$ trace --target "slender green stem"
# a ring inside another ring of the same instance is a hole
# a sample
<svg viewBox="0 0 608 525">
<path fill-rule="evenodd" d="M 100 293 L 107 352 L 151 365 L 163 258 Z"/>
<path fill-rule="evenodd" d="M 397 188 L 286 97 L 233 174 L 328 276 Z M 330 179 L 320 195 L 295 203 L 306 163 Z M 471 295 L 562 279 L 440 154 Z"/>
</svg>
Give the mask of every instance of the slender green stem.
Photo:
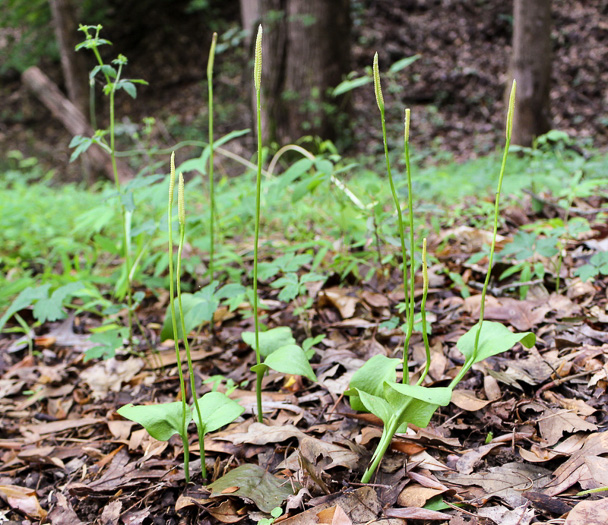
<svg viewBox="0 0 608 525">
<path fill-rule="evenodd" d="M 477 356 L 484 317 L 485 309 L 485 299 L 491 275 L 495 250 L 498 226 L 499 206 L 501 191 L 511 139 L 512 127 L 515 99 L 516 87 L 516 82 L 513 81 L 507 116 L 506 133 L 506 139 L 501 166 L 498 185 L 495 200 L 493 233 L 488 264 L 488 269 L 482 290 L 479 319 L 479 326 L 476 334 L 473 353 L 471 361 L 474 362 Z"/>
<path fill-rule="evenodd" d="M 173 264 L 173 240 L 172 236 L 173 206 L 173 199 L 175 179 L 174 158 L 174 154 L 172 154 L 171 161 L 171 170 L 169 191 L 168 216 L 168 244 L 169 266 L 169 275 L 170 307 L 172 320 L 173 336 L 174 341 L 182 402 L 182 438 L 184 445 L 184 468 L 186 481 L 188 484 L 190 480 L 189 469 L 189 446 L 187 436 L 187 431 L 186 418 L 188 409 L 186 400 L 187 395 L 180 354 L 179 349 L 179 343 L 175 305 L 174 277 Z"/>
<path fill-rule="evenodd" d="M 402 406 L 392 417 L 387 425 L 385 425 L 380 441 L 373 455 L 371 463 L 365 472 L 361 480 L 362 483 L 368 483 L 379 465 L 390 445 L 393 437 L 397 431 L 400 425 L 400 422 L 411 401 L 411 398 L 402 405 Z"/>
<path fill-rule="evenodd" d="M 425 368 L 420 378 L 417 383 L 418 387 L 421 385 L 428 374 L 431 362 L 430 347 L 428 339 L 426 316 L 426 304 L 428 292 L 428 276 L 427 253 L 427 239 L 423 238 L 422 257 L 423 287 L 423 294 L 421 304 L 421 315 L 422 333 L 425 349 L 425 353 L 426 359 Z"/>
<path fill-rule="evenodd" d="M 403 362 L 403 383 L 409 383 L 408 347 L 411 334 L 410 326 L 414 326 L 409 321 L 414 319 L 411 315 L 413 311 L 413 307 L 410 303 L 413 299 L 408 292 L 407 260 L 407 253 L 405 245 L 405 236 L 403 222 L 403 218 L 401 208 L 391 173 L 388 149 L 385 116 L 385 106 L 382 92 L 378 61 L 378 53 L 375 53 L 373 61 L 373 73 L 374 87 L 377 104 L 380 111 L 382 128 L 382 134 L 387 171 L 391 192 L 396 210 L 398 215 L 398 224 L 402 255 L 403 265 L 403 281 L 406 310 L 406 321 L 408 324 L 408 330 L 404 341 Z M 409 126 L 406 126 L 406 140 L 409 130 Z M 410 265 L 413 265 L 413 259 L 410 257 Z"/>
<path fill-rule="evenodd" d="M 262 145 L 261 106 L 261 93 L 262 27 L 260 26 L 258 32 L 258 36 L 256 42 L 256 51 L 254 71 L 254 80 L 256 92 L 257 147 L 256 201 L 255 229 L 254 236 L 254 258 L 253 281 L 255 337 L 255 342 L 256 364 L 259 365 L 261 361 L 259 342 L 259 323 L 258 300 L 258 253 L 260 222 L 261 198 Z M 263 376 L 264 372 L 258 369 L 256 373 L 257 377 L 256 385 L 257 413 L 258 422 L 262 423 L 263 419 L 261 389 Z"/>
<path fill-rule="evenodd" d="M 414 257 L 415 246 L 414 241 L 414 222 L 413 197 L 409 143 L 410 112 L 408 108 L 405 113 L 404 155 L 406 166 L 408 193 L 408 209 L 409 229 L 410 251 L 410 282 L 408 326 L 404 346 L 404 371 L 407 360 L 407 353 L 409 349 L 409 343 L 413 332 L 414 322 L 414 318 L 415 296 L 414 292 L 415 284 L 415 278 L 414 274 L 415 270 Z M 403 380 L 403 384 L 408 379 L 404 373 Z"/>
<path fill-rule="evenodd" d="M 209 269 L 210 281 L 213 282 L 214 276 L 214 256 L 215 240 L 214 236 L 215 228 L 214 224 L 215 208 L 214 179 L 214 153 L 213 116 L 213 69 L 216 43 L 217 39 L 217 33 L 213 33 L 207 68 L 209 117 L 208 122 L 209 150 L 209 165 L 208 169 L 209 181 L 210 203 L 210 248 Z M 213 328 L 213 323 L 210 324 Z"/>
<path fill-rule="evenodd" d="M 176 286 L 179 312 L 184 343 L 190 380 L 191 391 L 196 412 L 199 421 L 202 425 L 202 417 L 198 401 L 194 371 L 185 323 L 185 317 L 182 304 L 181 289 L 181 266 L 182 254 L 185 237 L 185 225 L 180 223 L 180 239 L 178 249 L 176 272 L 177 276 L 177 281 Z M 197 425 L 199 442 L 202 475 L 203 479 L 207 479 L 207 474 L 205 462 L 204 436 L 202 432 L 201 425 Z"/>
<path fill-rule="evenodd" d="M 381 439 L 375 451 L 371 464 L 369 465 L 361 479 L 361 483 L 369 483 L 372 476 L 378 467 L 390 445 L 398 427 L 398 419 L 396 418 L 391 421 L 390 425 L 384 428 Z"/>
</svg>

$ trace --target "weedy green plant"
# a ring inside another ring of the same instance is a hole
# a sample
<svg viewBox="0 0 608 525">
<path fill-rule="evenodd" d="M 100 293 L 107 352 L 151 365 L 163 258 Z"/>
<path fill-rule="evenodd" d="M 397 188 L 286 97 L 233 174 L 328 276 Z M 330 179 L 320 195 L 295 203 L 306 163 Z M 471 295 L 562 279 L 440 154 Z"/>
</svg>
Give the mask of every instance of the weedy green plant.
<svg viewBox="0 0 608 525">
<path fill-rule="evenodd" d="M 181 436 L 184 449 L 184 470 L 186 482 L 190 482 L 188 425 L 194 419 L 198 431 L 202 478 L 208 478 L 205 463 L 204 435 L 233 421 L 245 411 L 239 404 L 220 392 L 210 392 L 199 398 L 197 397 L 195 379 L 185 320 L 181 291 L 181 262 L 185 236 L 185 204 L 183 175 L 179 173 L 178 188 L 178 207 L 179 241 L 175 277 L 173 270 L 173 238 L 172 233 L 175 174 L 174 154 L 171 155 L 168 207 L 168 247 L 170 287 L 170 309 L 179 379 L 181 402 L 176 402 L 153 405 L 125 405 L 118 410 L 119 415 L 143 425 L 150 435 L 156 439 L 166 441 L 176 434 Z M 180 355 L 174 290 L 176 290 L 180 321 L 194 406 L 187 405 L 187 393 Z"/>
<path fill-rule="evenodd" d="M 254 84 L 256 95 L 257 157 L 255 223 L 254 241 L 253 294 L 253 307 L 255 332 L 243 332 L 242 337 L 245 342 L 254 348 L 256 356 L 256 363 L 251 369 L 256 375 L 256 390 L 257 418 L 259 422 L 263 423 L 262 390 L 262 383 L 265 373 L 270 369 L 283 373 L 305 376 L 312 381 L 316 381 L 316 377 L 311 367 L 305 352 L 301 347 L 297 345 L 289 327 L 279 327 L 261 333 L 259 316 L 258 277 L 259 241 L 261 198 L 262 155 L 261 99 L 262 57 L 262 40 L 263 30 L 260 24 L 257 34 L 255 48 L 254 75 Z"/>
<path fill-rule="evenodd" d="M 426 387 L 422 386 L 430 365 L 427 338 L 423 335 L 427 350 L 425 367 L 415 385 L 409 384 L 407 356 L 409 348 L 405 346 L 403 359 L 392 358 L 382 355 L 375 355 L 352 376 L 349 389 L 345 394 L 350 397 L 351 407 L 355 410 L 371 412 L 384 422 L 383 433 L 367 469 L 362 478 L 363 483 L 369 482 L 390 444 L 395 433 L 406 431 L 408 423 L 421 427 L 426 427 L 438 407 L 448 405 L 454 388 L 475 363 L 510 349 L 518 342 L 529 348 L 535 344 L 535 336 L 531 333 L 513 333 L 501 323 L 484 321 L 485 299 L 490 277 L 488 270 L 483 286 L 479 322 L 475 325 L 458 340 L 457 346 L 465 358 L 465 363 L 448 387 Z M 499 201 L 511 136 L 515 91 L 515 81 L 511 93 L 506 128 L 506 142 L 495 201 L 493 234 L 489 257 L 488 268 L 492 268 L 498 224 Z M 374 62 L 374 75 L 376 96 L 383 121 L 383 99 L 376 56 Z M 422 315 L 425 320 L 424 308 L 428 289 L 428 277 L 426 273 L 426 243 L 423 241 L 423 286 Z M 407 341 L 413 319 L 413 289 L 409 290 L 409 322 L 406 336 Z M 409 153 L 409 119 L 406 115 L 405 132 L 405 156 L 407 165 Z M 397 382 L 397 368 L 403 364 L 403 382 Z M 414 280 L 414 261 L 410 254 L 410 282 Z M 412 216 L 412 201 L 409 201 L 409 212 Z M 407 261 L 404 255 L 404 274 Z M 402 232 L 402 250 L 405 245 Z M 404 276 L 404 286 L 407 291 L 407 283 Z M 385 138 L 385 127 L 383 122 L 383 135 Z M 397 213 L 401 210 L 397 201 Z M 413 251 L 413 240 L 410 245 Z M 426 334 L 426 326 L 422 331 Z"/>
<path fill-rule="evenodd" d="M 122 89 L 133 98 L 137 97 L 135 84 L 148 84 L 142 79 L 127 79 L 121 78 L 123 68 L 127 63 L 126 57 L 121 54 L 111 64 L 105 64 L 97 48 L 102 45 L 112 45 L 109 41 L 99 37 L 102 25 L 90 26 L 80 25 L 78 29 L 85 34 L 85 40 L 76 46 L 76 50 L 89 49 L 93 52 L 97 60 L 98 64 L 91 72 L 89 76 L 93 87 L 95 77 L 101 72 L 106 83 L 103 89 L 105 94 L 109 96 L 109 144 L 104 140 L 105 131 L 96 130 L 94 137 L 75 136 L 69 146 L 75 148 L 70 160 L 74 160 L 88 149 L 92 144 L 96 144 L 106 150 L 110 155 L 116 190 L 119 197 L 122 218 L 123 236 L 123 252 L 125 271 L 127 303 L 128 309 L 128 331 L 129 347 L 133 346 L 133 305 L 132 284 L 131 235 L 131 215 L 133 211 L 132 194 L 124 192 L 120 182 L 116 158 L 115 134 L 115 96 L 117 91 Z"/>
</svg>

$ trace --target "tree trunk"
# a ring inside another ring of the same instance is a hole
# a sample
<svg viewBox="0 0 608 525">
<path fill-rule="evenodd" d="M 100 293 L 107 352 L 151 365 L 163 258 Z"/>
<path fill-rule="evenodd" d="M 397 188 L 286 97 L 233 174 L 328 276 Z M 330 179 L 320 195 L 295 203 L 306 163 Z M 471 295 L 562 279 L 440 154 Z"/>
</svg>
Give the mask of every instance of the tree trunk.
<svg viewBox="0 0 608 525">
<path fill-rule="evenodd" d="M 260 0 L 240 0 L 240 4 L 241 20 L 242 26 L 245 31 L 245 44 L 248 50 L 251 48 L 252 40 L 256 33 L 257 25 L 260 21 L 260 17 L 261 9 Z"/>
<path fill-rule="evenodd" d="M 81 111 L 64 96 L 56 85 L 35 65 L 22 72 L 22 80 L 26 87 L 37 96 L 40 100 L 65 127 L 71 134 L 76 135 L 92 136 L 93 132 Z M 113 169 L 110 156 L 94 143 L 84 154 L 94 169 L 104 173 L 110 180 L 114 181 Z M 118 159 L 117 163 L 120 183 L 122 183 L 133 177 L 133 171 L 123 162 Z"/>
<path fill-rule="evenodd" d="M 292 142 L 304 135 L 317 135 L 325 139 L 335 140 L 344 129 L 344 122 L 339 120 L 338 109 L 341 100 L 332 98 L 328 92 L 340 83 L 343 76 L 350 71 L 350 23 L 349 0 L 261 0 L 262 21 L 264 30 L 263 47 L 262 107 L 263 117 L 263 133 L 265 140 L 277 141 L 281 144 Z"/>
<path fill-rule="evenodd" d="M 60 53 L 63 74 L 69 100 L 86 116 L 88 112 L 88 94 L 87 69 L 85 59 L 82 53 L 76 53 L 75 48 L 78 42 L 78 25 L 76 21 L 76 10 L 69 0 L 49 0 L 52 14 L 54 29 Z"/>
<path fill-rule="evenodd" d="M 534 138 L 550 130 L 550 87 L 552 59 L 551 54 L 551 0 L 514 0 L 514 18 L 513 49 L 510 68 L 512 77 L 517 81 L 517 95 L 513 128 L 512 143 L 530 147 Z"/>
</svg>

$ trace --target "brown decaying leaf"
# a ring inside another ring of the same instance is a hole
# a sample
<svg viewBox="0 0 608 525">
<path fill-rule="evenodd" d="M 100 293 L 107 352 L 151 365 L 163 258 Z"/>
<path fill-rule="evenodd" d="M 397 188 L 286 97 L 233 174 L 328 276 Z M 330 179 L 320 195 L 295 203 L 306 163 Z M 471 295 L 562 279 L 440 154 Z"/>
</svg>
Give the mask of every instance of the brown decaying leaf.
<svg viewBox="0 0 608 525">
<path fill-rule="evenodd" d="M 322 290 L 319 296 L 319 306 L 322 306 L 328 303 L 335 307 L 340 313 L 342 319 L 348 319 L 353 317 L 356 307 L 359 302 L 359 298 L 348 295 L 349 291 L 347 289 L 335 287 Z"/>
<path fill-rule="evenodd" d="M 483 408 L 488 405 L 492 401 L 477 398 L 474 392 L 465 390 L 458 389 L 453 391 L 451 402 L 463 410 L 474 412 Z"/>
<path fill-rule="evenodd" d="M 477 513 L 479 516 L 491 519 L 494 522 L 501 525 L 529 525 L 535 517 L 535 513 L 533 509 L 528 508 L 527 504 L 526 504 L 511 510 L 506 507 L 501 505 L 479 509 Z"/>
<path fill-rule="evenodd" d="M 475 466 L 480 462 L 483 457 L 499 446 L 505 446 L 501 443 L 489 443 L 491 444 L 484 445 L 472 450 L 466 452 L 457 460 L 456 467 L 457 471 L 461 474 L 469 474 L 473 472 Z"/>
<path fill-rule="evenodd" d="M 450 519 L 452 515 L 436 511 L 420 508 L 392 508 L 384 510 L 387 517 L 423 520 L 443 520 Z"/>
<path fill-rule="evenodd" d="M 586 459 L 591 458 L 598 457 L 604 454 L 608 453 L 608 432 L 598 432 L 588 436 L 584 445 L 581 449 L 574 453 L 571 458 L 555 470 L 554 475 L 555 477 L 547 487 L 544 492 L 551 496 L 556 496 L 576 483 L 580 484 L 582 488 L 586 489 L 597 488 L 603 485 L 594 480 L 588 466 Z"/>
<path fill-rule="evenodd" d="M 281 521 L 281 525 L 310 525 L 318 522 L 318 514 L 326 508 L 339 506 L 345 512 L 352 522 L 357 524 L 364 523 L 381 523 L 376 521 L 382 510 L 376 491 L 371 487 L 365 486 L 348 493 L 342 494 L 336 498 L 332 497 L 331 501 L 321 503 L 302 513 Z"/>
<path fill-rule="evenodd" d="M 605 525 L 608 514 L 608 498 L 604 498 L 600 500 L 584 501 L 577 504 L 572 510 L 567 517 L 564 525 Z"/>
<path fill-rule="evenodd" d="M 47 517 L 47 513 L 40 505 L 35 490 L 17 485 L 0 485 L 0 499 L 2 499 L 12 508 L 24 513 L 31 518 L 42 520 Z"/>
<path fill-rule="evenodd" d="M 483 488 L 485 493 L 483 499 L 488 499 L 492 497 L 497 497 L 503 500 L 509 505 L 515 507 L 525 504 L 525 500 L 521 494 L 532 489 L 542 489 L 547 483 L 551 472 L 539 466 L 513 462 L 497 467 L 491 467 L 487 471 L 465 475 L 459 474 L 437 475 L 444 482 L 465 486 L 475 485 Z"/>
<path fill-rule="evenodd" d="M 335 505 L 335 506 L 324 509 L 317 513 L 318 524 L 341 525 L 353 525 L 353 522 L 340 505 Z"/>
<path fill-rule="evenodd" d="M 56 504 L 48 514 L 48 518 L 52 525 L 85 525 L 78 517 L 68 500 L 62 493 L 58 492 L 56 494 Z"/>
<path fill-rule="evenodd" d="M 416 507 L 421 508 L 432 498 L 447 491 L 447 487 L 443 489 L 428 488 L 418 484 L 409 484 L 402 490 L 397 499 L 397 505 L 404 507 Z"/>
</svg>

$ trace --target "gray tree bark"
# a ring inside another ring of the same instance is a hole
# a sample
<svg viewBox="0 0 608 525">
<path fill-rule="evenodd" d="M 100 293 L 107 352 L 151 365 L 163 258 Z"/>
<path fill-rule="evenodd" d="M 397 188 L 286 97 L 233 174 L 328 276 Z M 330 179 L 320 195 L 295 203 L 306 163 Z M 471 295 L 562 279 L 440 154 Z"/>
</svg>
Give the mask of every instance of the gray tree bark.
<svg viewBox="0 0 608 525">
<path fill-rule="evenodd" d="M 88 77 L 86 63 L 83 54 L 75 52 L 75 47 L 79 41 L 78 25 L 76 19 L 76 10 L 69 0 L 49 0 L 51 9 L 54 29 L 60 53 L 62 69 L 68 97 L 71 101 L 84 115 L 88 115 Z"/>
<path fill-rule="evenodd" d="M 345 124 L 339 122 L 337 107 L 343 101 L 332 98 L 327 92 L 340 83 L 343 76 L 350 71 L 350 0 L 260 0 L 261 15 L 264 32 L 263 43 L 262 109 L 263 115 L 263 134 L 266 141 L 277 141 L 281 144 L 292 142 L 305 135 L 317 135 L 325 139 L 336 139 Z"/>
<path fill-rule="evenodd" d="M 550 85 L 552 64 L 551 41 L 551 0 L 514 0 L 514 19 L 513 48 L 510 67 L 511 76 L 517 81 L 517 94 L 513 128 L 512 143 L 530 147 L 535 138 L 551 130 L 550 107 Z"/>
</svg>

